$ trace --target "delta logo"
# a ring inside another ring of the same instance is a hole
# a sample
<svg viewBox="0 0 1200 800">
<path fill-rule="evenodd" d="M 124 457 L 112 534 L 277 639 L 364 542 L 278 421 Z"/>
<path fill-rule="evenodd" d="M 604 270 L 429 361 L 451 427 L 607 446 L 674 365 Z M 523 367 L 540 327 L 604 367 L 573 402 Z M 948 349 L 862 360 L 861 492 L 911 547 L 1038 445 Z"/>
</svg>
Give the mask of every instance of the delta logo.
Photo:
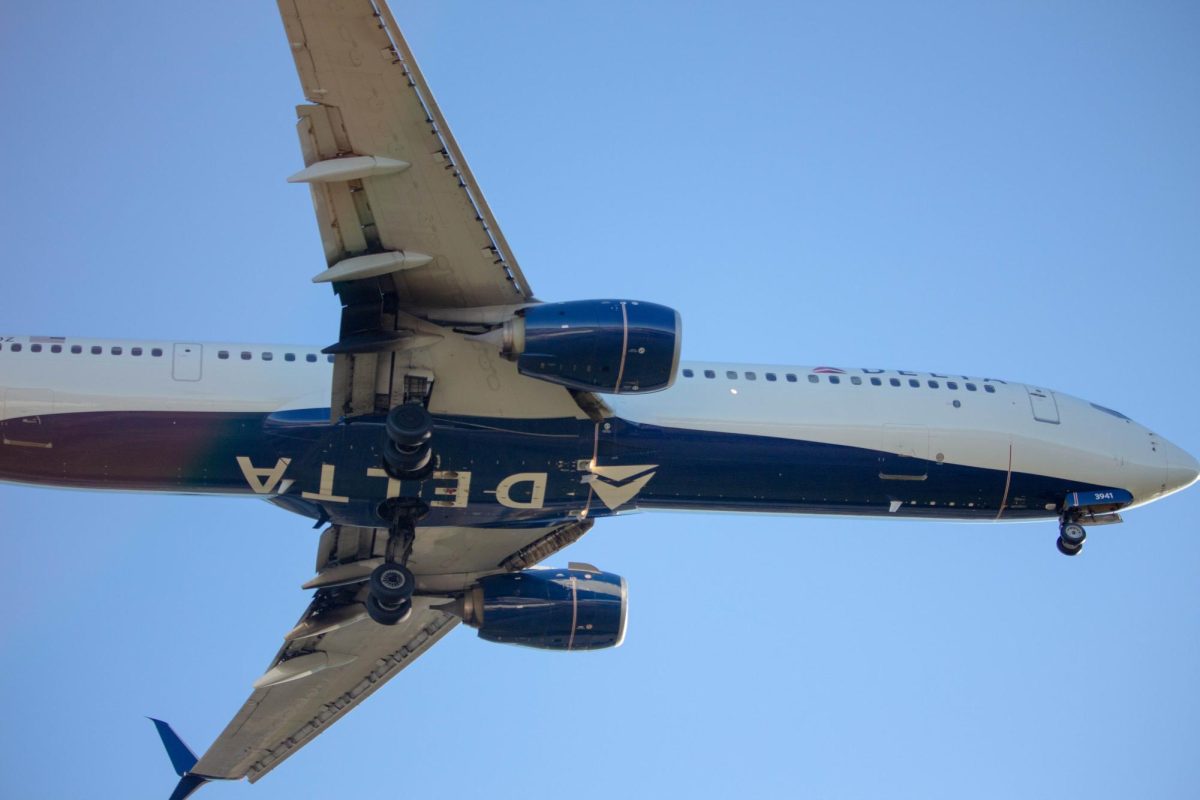
<svg viewBox="0 0 1200 800">
<path fill-rule="evenodd" d="M 846 374 L 845 370 L 835 367 L 821 366 L 813 369 L 812 372 L 816 374 Z"/>
</svg>

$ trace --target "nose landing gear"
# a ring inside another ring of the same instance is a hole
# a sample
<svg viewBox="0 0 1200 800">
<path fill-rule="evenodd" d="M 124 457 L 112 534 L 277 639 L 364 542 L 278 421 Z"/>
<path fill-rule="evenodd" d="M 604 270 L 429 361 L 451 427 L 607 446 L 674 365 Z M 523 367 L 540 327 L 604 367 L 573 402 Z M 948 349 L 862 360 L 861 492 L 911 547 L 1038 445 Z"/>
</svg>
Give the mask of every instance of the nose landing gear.
<svg viewBox="0 0 1200 800">
<path fill-rule="evenodd" d="M 1060 553 L 1067 556 L 1074 556 L 1080 553 L 1087 535 L 1084 527 L 1076 522 L 1064 520 L 1060 526 L 1060 533 L 1056 545 Z"/>
</svg>

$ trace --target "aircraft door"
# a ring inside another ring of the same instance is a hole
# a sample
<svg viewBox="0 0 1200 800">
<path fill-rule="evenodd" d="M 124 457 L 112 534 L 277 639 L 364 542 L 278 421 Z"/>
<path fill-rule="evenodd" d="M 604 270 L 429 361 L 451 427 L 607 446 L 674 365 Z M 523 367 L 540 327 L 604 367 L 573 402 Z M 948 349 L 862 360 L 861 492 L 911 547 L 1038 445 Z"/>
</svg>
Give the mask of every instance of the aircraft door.
<svg viewBox="0 0 1200 800">
<path fill-rule="evenodd" d="M 175 343 L 173 350 L 173 368 L 172 375 L 175 380 L 182 381 L 200 381 L 202 373 L 202 362 L 203 350 L 202 345 L 191 343 Z"/>
<path fill-rule="evenodd" d="M 1060 419 L 1057 404 L 1053 392 L 1030 386 L 1026 386 L 1034 419 L 1038 421 L 1053 424 L 1060 424 Z"/>
<path fill-rule="evenodd" d="M 45 448 L 52 446 L 49 428 L 43 421 L 43 416 L 52 414 L 54 410 L 53 394 L 50 390 L 34 389 L 8 389 L 0 393 L 0 434 L 4 445 Z"/>
</svg>

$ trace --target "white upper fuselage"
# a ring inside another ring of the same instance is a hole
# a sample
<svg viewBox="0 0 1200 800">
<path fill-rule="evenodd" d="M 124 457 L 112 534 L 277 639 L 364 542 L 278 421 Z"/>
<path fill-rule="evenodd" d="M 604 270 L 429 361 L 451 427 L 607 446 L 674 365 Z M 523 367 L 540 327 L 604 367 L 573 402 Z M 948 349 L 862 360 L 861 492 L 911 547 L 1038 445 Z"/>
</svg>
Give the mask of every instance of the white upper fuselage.
<svg viewBox="0 0 1200 800">
<path fill-rule="evenodd" d="M 1070 478 L 1087 483 L 1127 488 L 1138 505 L 1189 485 L 1197 476 L 1197 463 L 1189 454 L 1124 416 L 1069 395 L 997 380 L 904 371 L 685 362 L 672 389 L 652 394 L 604 397 L 620 418 L 675 429 L 762 436 L 865 448 L 939 463 Z M 188 343 L 36 337 L 1 337 L 0 342 L 0 421 L 59 414 L 114 411 L 215 411 L 269 413 L 280 410 L 328 407 L 332 372 L 330 361 L 313 346 L 266 344 Z M 5 430 L 6 441 L 17 437 L 11 424 Z"/>
</svg>

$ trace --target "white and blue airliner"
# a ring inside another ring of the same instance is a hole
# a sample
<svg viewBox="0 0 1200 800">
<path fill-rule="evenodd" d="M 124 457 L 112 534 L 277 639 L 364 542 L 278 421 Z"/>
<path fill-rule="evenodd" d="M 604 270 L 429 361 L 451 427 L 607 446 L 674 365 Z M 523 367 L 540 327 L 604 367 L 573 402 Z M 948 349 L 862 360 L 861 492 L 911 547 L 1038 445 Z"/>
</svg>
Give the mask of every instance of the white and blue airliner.
<svg viewBox="0 0 1200 800">
<path fill-rule="evenodd" d="M 99 490 L 234 495 L 264 499 L 321 527 L 312 601 L 234 720 L 199 759 L 163 722 L 156 722 L 180 780 L 172 797 L 181 800 L 209 780 L 260 778 L 345 714 L 462 621 L 488 640 L 556 650 L 585 650 L 619 645 L 624 635 L 628 594 L 622 577 L 579 562 L 557 569 L 537 565 L 581 537 L 601 517 L 654 508 L 1001 522 L 1045 520 L 1065 556 L 1081 552 L 1088 527 L 1122 522 L 1122 513 L 1193 485 L 1200 467 L 1190 454 L 1116 410 L 1044 387 L 990 377 L 879 368 L 680 362 L 681 320 L 675 310 L 644 300 L 613 298 L 552 303 L 536 300 L 386 5 L 380 0 L 279 0 L 285 28 L 308 104 L 299 107 L 297 125 L 305 167 L 290 180 L 310 186 L 326 265 L 312 280 L 330 284 L 342 308 L 339 340 L 312 344 L 139 341 L 29 336 L 0 336 L 0 481 Z"/>
</svg>

